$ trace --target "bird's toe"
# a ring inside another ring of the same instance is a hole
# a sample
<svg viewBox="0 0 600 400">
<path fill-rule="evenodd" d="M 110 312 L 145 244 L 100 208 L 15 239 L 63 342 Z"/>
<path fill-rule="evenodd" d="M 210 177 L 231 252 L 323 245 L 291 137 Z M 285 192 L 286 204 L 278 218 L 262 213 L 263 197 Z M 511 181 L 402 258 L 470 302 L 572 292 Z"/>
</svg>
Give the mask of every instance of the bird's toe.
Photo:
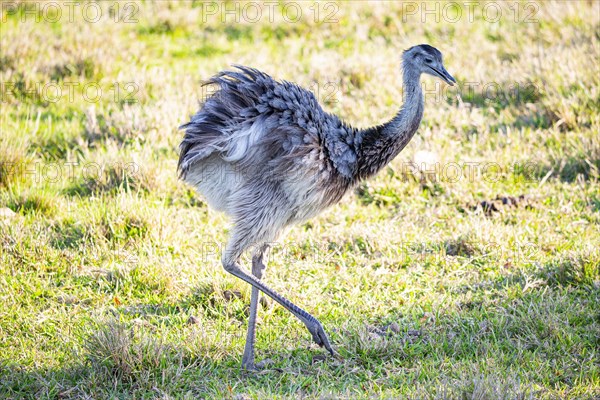
<svg viewBox="0 0 600 400">
<path fill-rule="evenodd" d="M 324 347 L 327 351 L 329 351 L 332 356 L 334 355 L 334 351 L 330 343 L 327 335 L 322 325 L 317 320 L 311 324 L 307 326 L 312 335 L 314 342 L 320 346 L 320 347 Z"/>
</svg>

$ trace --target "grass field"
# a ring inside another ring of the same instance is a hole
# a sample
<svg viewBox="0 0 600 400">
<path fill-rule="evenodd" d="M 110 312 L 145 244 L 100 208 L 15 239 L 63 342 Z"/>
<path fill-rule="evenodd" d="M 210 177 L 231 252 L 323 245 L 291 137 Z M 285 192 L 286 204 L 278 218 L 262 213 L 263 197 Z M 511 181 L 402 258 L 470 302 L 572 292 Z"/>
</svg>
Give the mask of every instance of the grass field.
<svg viewBox="0 0 600 400">
<path fill-rule="evenodd" d="M 0 399 L 342 398 L 589 399 L 600 398 L 600 1 L 493 3 L 354 2 L 218 3 L 151 1 L 82 3 L 2 1 L 0 35 Z M 210 93 L 200 82 L 232 64 L 247 64 L 312 89 L 326 109 L 359 126 L 377 125 L 394 115 L 403 98 L 399 62 L 402 50 L 426 42 L 442 50 L 446 67 L 460 83 L 452 89 L 428 76 L 422 80 L 426 93 L 425 117 L 416 136 L 392 164 L 322 215 L 291 230 L 273 247 L 264 281 L 320 319 L 341 357 L 333 359 L 313 343 L 304 326 L 273 301 L 260 302 L 256 360 L 266 360 L 263 372 L 248 374 L 240 372 L 250 294 L 249 286 L 222 270 L 219 251 L 227 237 L 228 219 L 212 211 L 194 191 L 176 179 L 177 147 L 183 134 L 177 129 Z"/>
</svg>

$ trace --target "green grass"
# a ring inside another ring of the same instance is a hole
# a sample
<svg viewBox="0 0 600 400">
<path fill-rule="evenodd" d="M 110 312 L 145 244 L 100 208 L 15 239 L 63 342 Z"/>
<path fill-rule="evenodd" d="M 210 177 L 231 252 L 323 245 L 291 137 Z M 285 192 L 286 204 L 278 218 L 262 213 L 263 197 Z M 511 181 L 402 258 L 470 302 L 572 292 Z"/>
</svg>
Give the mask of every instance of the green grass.
<svg viewBox="0 0 600 400">
<path fill-rule="evenodd" d="M 95 24 L 84 21 L 76 5 L 74 22 L 68 22 L 68 9 L 55 24 L 25 12 L 26 2 L 2 13 L 0 64 L 0 300 L 0 397 L 12 399 L 157 398 L 333 398 L 590 399 L 600 397 L 600 59 L 600 2 L 569 3 L 523 2 L 517 20 L 507 3 L 502 6 L 503 17 L 497 24 L 483 17 L 481 5 L 454 23 L 421 14 L 394 2 L 318 3 L 320 15 L 315 22 L 313 3 L 302 3 L 303 17 L 297 22 L 286 22 L 278 5 L 272 23 L 265 13 L 256 23 L 234 21 L 234 16 L 206 15 L 202 2 L 120 2 L 122 16 L 134 17 L 134 23 L 115 22 L 109 2 L 101 3 L 106 17 Z M 208 94 L 200 82 L 233 63 L 248 64 L 312 89 L 326 109 L 361 127 L 381 123 L 394 114 L 402 99 L 398 60 L 403 49 L 425 41 L 441 49 L 459 87 L 448 88 L 425 76 L 426 113 L 418 134 L 390 166 L 331 209 L 280 238 L 269 258 L 265 281 L 321 320 L 341 357 L 332 358 L 314 344 L 304 326 L 271 300 L 260 302 L 256 359 L 268 361 L 265 371 L 246 375 L 240 371 L 250 294 L 249 286 L 222 271 L 219 253 L 227 239 L 228 219 L 212 210 L 176 177 L 177 147 L 183 133 L 177 130 Z M 86 83 L 102 90 L 102 95 L 83 94 Z M 536 22 L 524 21 L 533 9 Z M 58 98 L 48 89 L 62 88 Z"/>
</svg>

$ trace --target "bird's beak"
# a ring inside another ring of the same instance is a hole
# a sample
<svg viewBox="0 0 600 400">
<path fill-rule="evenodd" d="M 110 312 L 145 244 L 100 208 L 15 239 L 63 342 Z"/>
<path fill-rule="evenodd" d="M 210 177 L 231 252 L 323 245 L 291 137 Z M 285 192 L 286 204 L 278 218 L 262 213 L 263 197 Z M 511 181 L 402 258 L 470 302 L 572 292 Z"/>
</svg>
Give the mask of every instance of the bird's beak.
<svg viewBox="0 0 600 400">
<path fill-rule="evenodd" d="M 451 86 L 454 86 L 455 82 L 456 84 L 456 79 L 450 74 L 448 72 L 444 67 L 443 65 L 442 68 L 441 73 L 442 71 L 441 77 L 443 80 Z"/>
<path fill-rule="evenodd" d="M 448 72 L 444 67 L 443 65 L 440 65 L 440 69 L 430 67 L 436 74 L 448 84 L 453 87 L 456 82 L 455 78 L 450 74 Z"/>
</svg>

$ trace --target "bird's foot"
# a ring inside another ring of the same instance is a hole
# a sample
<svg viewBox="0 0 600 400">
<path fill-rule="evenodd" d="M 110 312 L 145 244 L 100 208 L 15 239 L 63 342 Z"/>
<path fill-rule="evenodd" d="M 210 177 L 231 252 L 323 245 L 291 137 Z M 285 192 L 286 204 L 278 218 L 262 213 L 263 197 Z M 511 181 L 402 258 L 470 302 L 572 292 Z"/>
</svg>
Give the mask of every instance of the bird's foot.
<svg viewBox="0 0 600 400">
<path fill-rule="evenodd" d="M 242 363 L 242 369 L 246 372 L 258 372 L 266 370 L 270 366 L 275 363 L 274 362 L 274 361 L 268 358 L 254 364 L 254 360 L 250 361 L 251 360 L 243 360 Z"/>
<path fill-rule="evenodd" d="M 255 372 L 259 371 L 254 362 L 250 363 L 242 363 L 242 365 L 241 367 L 243 372 Z"/>
<path fill-rule="evenodd" d="M 336 355 L 330 343 L 327 335 L 324 330 L 323 326 L 321 324 L 318 320 L 314 319 L 314 321 L 306 321 L 305 324 L 309 331 L 312 335 L 314 342 L 320 346 L 325 348 L 332 356 Z"/>
</svg>

